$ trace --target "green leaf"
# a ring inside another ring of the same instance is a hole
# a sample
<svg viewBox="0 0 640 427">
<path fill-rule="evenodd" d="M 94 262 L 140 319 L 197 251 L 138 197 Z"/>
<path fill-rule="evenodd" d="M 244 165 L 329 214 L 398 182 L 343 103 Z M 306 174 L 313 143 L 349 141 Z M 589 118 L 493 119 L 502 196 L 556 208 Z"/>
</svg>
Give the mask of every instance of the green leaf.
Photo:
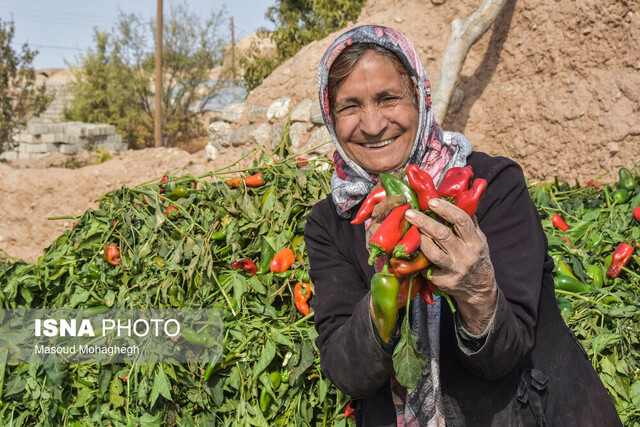
<svg viewBox="0 0 640 427">
<path fill-rule="evenodd" d="M 253 379 L 255 380 L 259 376 L 261 372 L 267 368 L 275 356 L 276 350 L 275 344 L 268 338 L 267 338 L 263 349 L 258 360 L 253 368 Z"/>
<path fill-rule="evenodd" d="M 158 397 L 162 396 L 167 399 L 172 401 L 171 392 L 171 385 L 161 365 L 158 365 L 157 373 L 155 376 L 150 396 L 150 402 L 149 407 L 153 407 Z"/>
<path fill-rule="evenodd" d="M 631 402 L 637 407 L 635 408 L 640 408 L 640 380 L 636 380 L 631 386 L 630 390 L 630 394 Z"/>
<path fill-rule="evenodd" d="M 109 392 L 109 401 L 113 406 L 114 408 L 118 408 L 124 406 L 125 402 L 124 398 L 121 394 L 123 390 L 122 382 L 118 377 L 114 377 L 110 383 Z"/>
<path fill-rule="evenodd" d="M 405 316 L 403 323 L 401 335 L 400 339 L 393 353 L 393 362 L 396 378 L 400 384 L 404 386 L 409 391 L 415 388 L 421 376 L 425 365 L 425 361 L 421 354 L 417 349 L 417 334 L 410 330 L 408 323 L 409 316 Z"/>
</svg>

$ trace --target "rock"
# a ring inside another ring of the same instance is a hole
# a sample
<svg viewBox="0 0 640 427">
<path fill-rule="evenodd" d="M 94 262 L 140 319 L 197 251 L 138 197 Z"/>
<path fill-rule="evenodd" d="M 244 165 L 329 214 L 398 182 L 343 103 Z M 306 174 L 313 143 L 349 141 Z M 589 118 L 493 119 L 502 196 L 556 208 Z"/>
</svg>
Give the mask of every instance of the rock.
<svg viewBox="0 0 640 427">
<path fill-rule="evenodd" d="M 325 155 L 332 151 L 334 147 L 331 137 L 325 125 L 316 129 L 312 132 L 308 142 L 307 143 L 307 147 L 311 149 L 318 154 Z"/>
<path fill-rule="evenodd" d="M 219 153 L 217 149 L 212 145 L 207 145 L 204 150 L 205 152 L 205 157 L 207 161 L 211 161 L 216 159 L 218 157 Z"/>
<path fill-rule="evenodd" d="M 238 104 L 232 104 L 225 107 L 222 112 L 222 120 L 233 123 L 239 123 L 242 117 L 245 107 L 245 103 L 240 103 Z"/>
<path fill-rule="evenodd" d="M 640 105 L 640 75 L 636 72 L 625 72 L 617 75 L 616 78 L 616 82 L 621 92 L 630 100 Z"/>
<path fill-rule="evenodd" d="M 616 142 L 611 142 L 607 144 L 607 147 L 611 156 L 613 156 L 616 154 L 620 151 L 620 145 Z"/>
<path fill-rule="evenodd" d="M 293 110 L 291 116 L 291 122 L 308 122 L 310 119 L 310 110 L 312 105 L 312 101 L 308 98 L 304 98 Z"/>
<path fill-rule="evenodd" d="M 295 122 L 290 125 L 289 135 L 291 140 L 291 147 L 293 152 L 296 153 L 303 151 L 306 144 L 308 125 L 307 123 L 299 122 Z"/>
<path fill-rule="evenodd" d="M 270 144 L 272 149 L 274 149 L 281 143 L 283 135 L 283 131 L 284 125 L 282 124 L 277 124 L 273 126 L 273 127 L 270 139 Z"/>
<path fill-rule="evenodd" d="M 319 102 L 313 102 L 311 107 L 310 110 L 310 119 L 313 124 L 322 125 L 324 125 L 324 122 Z"/>
<path fill-rule="evenodd" d="M 269 142 L 269 138 L 271 130 L 271 126 L 266 122 L 257 126 L 253 131 L 251 135 L 254 140 L 260 145 L 267 145 Z"/>
<path fill-rule="evenodd" d="M 235 147 L 247 144 L 251 141 L 251 137 L 254 130 L 254 125 L 245 125 L 238 128 L 232 133 L 230 137 L 230 141 L 231 145 Z"/>
<path fill-rule="evenodd" d="M 265 107 L 254 105 L 252 105 L 249 110 L 248 115 L 248 119 L 250 123 L 260 122 L 266 120 L 267 116 L 267 110 Z"/>
<path fill-rule="evenodd" d="M 289 112 L 291 100 L 291 98 L 287 96 L 276 99 L 268 108 L 267 113 L 267 118 L 270 122 L 274 122 L 281 119 L 285 118 Z"/>
<path fill-rule="evenodd" d="M 230 143 L 230 138 L 232 131 L 230 125 L 224 122 L 217 122 L 212 122 L 209 126 L 209 145 L 215 146 L 222 154 L 226 151 L 225 147 L 228 147 Z"/>
</svg>

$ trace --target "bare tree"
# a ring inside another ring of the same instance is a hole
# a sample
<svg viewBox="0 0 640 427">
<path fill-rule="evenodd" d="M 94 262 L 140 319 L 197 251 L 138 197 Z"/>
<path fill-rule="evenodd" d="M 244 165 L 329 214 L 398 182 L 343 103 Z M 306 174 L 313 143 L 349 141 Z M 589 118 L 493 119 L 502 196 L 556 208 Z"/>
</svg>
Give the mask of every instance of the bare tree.
<svg viewBox="0 0 640 427">
<path fill-rule="evenodd" d="M 484 0 L 477 10 L 465 20 L 459 19 L 454 20 L 451 25 L 451 34 L 444 52 L 437 79 L 433 87 L 433 103 L 434 115 L 437 122 L 443 123 L 464 62 L 470 48 L 490 27 L 505 4 L 507 0 Z"/>
</svg>

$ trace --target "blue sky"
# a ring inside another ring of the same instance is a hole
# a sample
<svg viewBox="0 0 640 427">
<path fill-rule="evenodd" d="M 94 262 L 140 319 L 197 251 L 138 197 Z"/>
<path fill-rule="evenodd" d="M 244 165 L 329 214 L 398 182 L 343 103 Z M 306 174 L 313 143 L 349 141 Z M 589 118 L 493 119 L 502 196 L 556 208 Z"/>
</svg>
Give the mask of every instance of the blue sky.
<svg viewBox="0 0 640 427">
<path fill-rule="evenodd" d="M 31 48 L 40 51 L 33 63 L 34 69 L 67 67 L 65 60 L 73 65 L 77 64 L 78 56 L 93 45 L 94 26 L 101 30 L 110 31 L 117 19 L 119 11 L 140 14 L 147 20 L 156 15 L 156 0 L 0 0 L 0 18 L 4 21 L 13 20 L 15 24 L 14 49 L 18 50 L 26 41 Z M 191 9 L 204 17 L 224 7 L 228 21 L 233 15 L 236 41 L 254 32 L 260 27 L 273 28 L 273 24 L 264 17 L 269 6 L 273 6 L 276 0 L 185 0 Z M 164 0 L 163 7 L 165 14 L 172 3 L 170 0 Z"/>
</svg>

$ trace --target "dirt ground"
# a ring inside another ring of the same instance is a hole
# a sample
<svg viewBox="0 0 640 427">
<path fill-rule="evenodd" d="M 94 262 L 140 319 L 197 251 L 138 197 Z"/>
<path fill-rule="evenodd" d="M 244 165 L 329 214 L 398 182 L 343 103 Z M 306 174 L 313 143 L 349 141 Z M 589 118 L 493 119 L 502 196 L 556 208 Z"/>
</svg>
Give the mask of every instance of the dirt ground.
<svg viewBox="0 0 640 427">
<path fill-rule="evenodd" d="M 632 167 L 640 155 L 640 2 L 619 0 L 579 0 L 572 2 L 553 0 L 509 0 L 494 24 L 470 50 L 460 78 L 457 92 L 443 127 L 465 133 L 476 150 L 513 158 L 520 163 L 530 181 L 558 178 L 572 183 L 597 178 L 605 182 L 615 181 L 618 167 Z M 0 163 L 0 185 L 3 213 L 0 217 L 0 249 L 12 256 L 33 263 L 54 239 L 74 224 L 72 219 L 48 220 L 52 217 L 79 215 L 87 209 L 97 206 L 96 199 L 106 192 L 124 185 L 133 186 L 160 177 L 166 173 L 185 171 L 198 175 L 229 164 L 242 154 L 239 150 L 230 150 L 213 162 L 206 162 L 203 150 L 192 147 L 188 151 L 163 148 L 123 152 L 106 162 L 75 169 L 60 167 L 68 160 L 61 155 L 34 160 Z M 369 0 L 356 24 L 381 24 L 395 27 L 407 34 L 416 45 L 431 79 L 436 79 L 440 59 L 448 39 L 451 22 L 456 18 L 469 16 L 482 1 L 478 0 Z M 266 106 L 284 94 L 292 96 L 294 103 L 306 97 L 316 100 L 315 72 L 323 51 L 338 33 L 306 46 L 293 58 L 281 65 L 264 83 L 249 94 L 247 103 Z"/>
</svg>

